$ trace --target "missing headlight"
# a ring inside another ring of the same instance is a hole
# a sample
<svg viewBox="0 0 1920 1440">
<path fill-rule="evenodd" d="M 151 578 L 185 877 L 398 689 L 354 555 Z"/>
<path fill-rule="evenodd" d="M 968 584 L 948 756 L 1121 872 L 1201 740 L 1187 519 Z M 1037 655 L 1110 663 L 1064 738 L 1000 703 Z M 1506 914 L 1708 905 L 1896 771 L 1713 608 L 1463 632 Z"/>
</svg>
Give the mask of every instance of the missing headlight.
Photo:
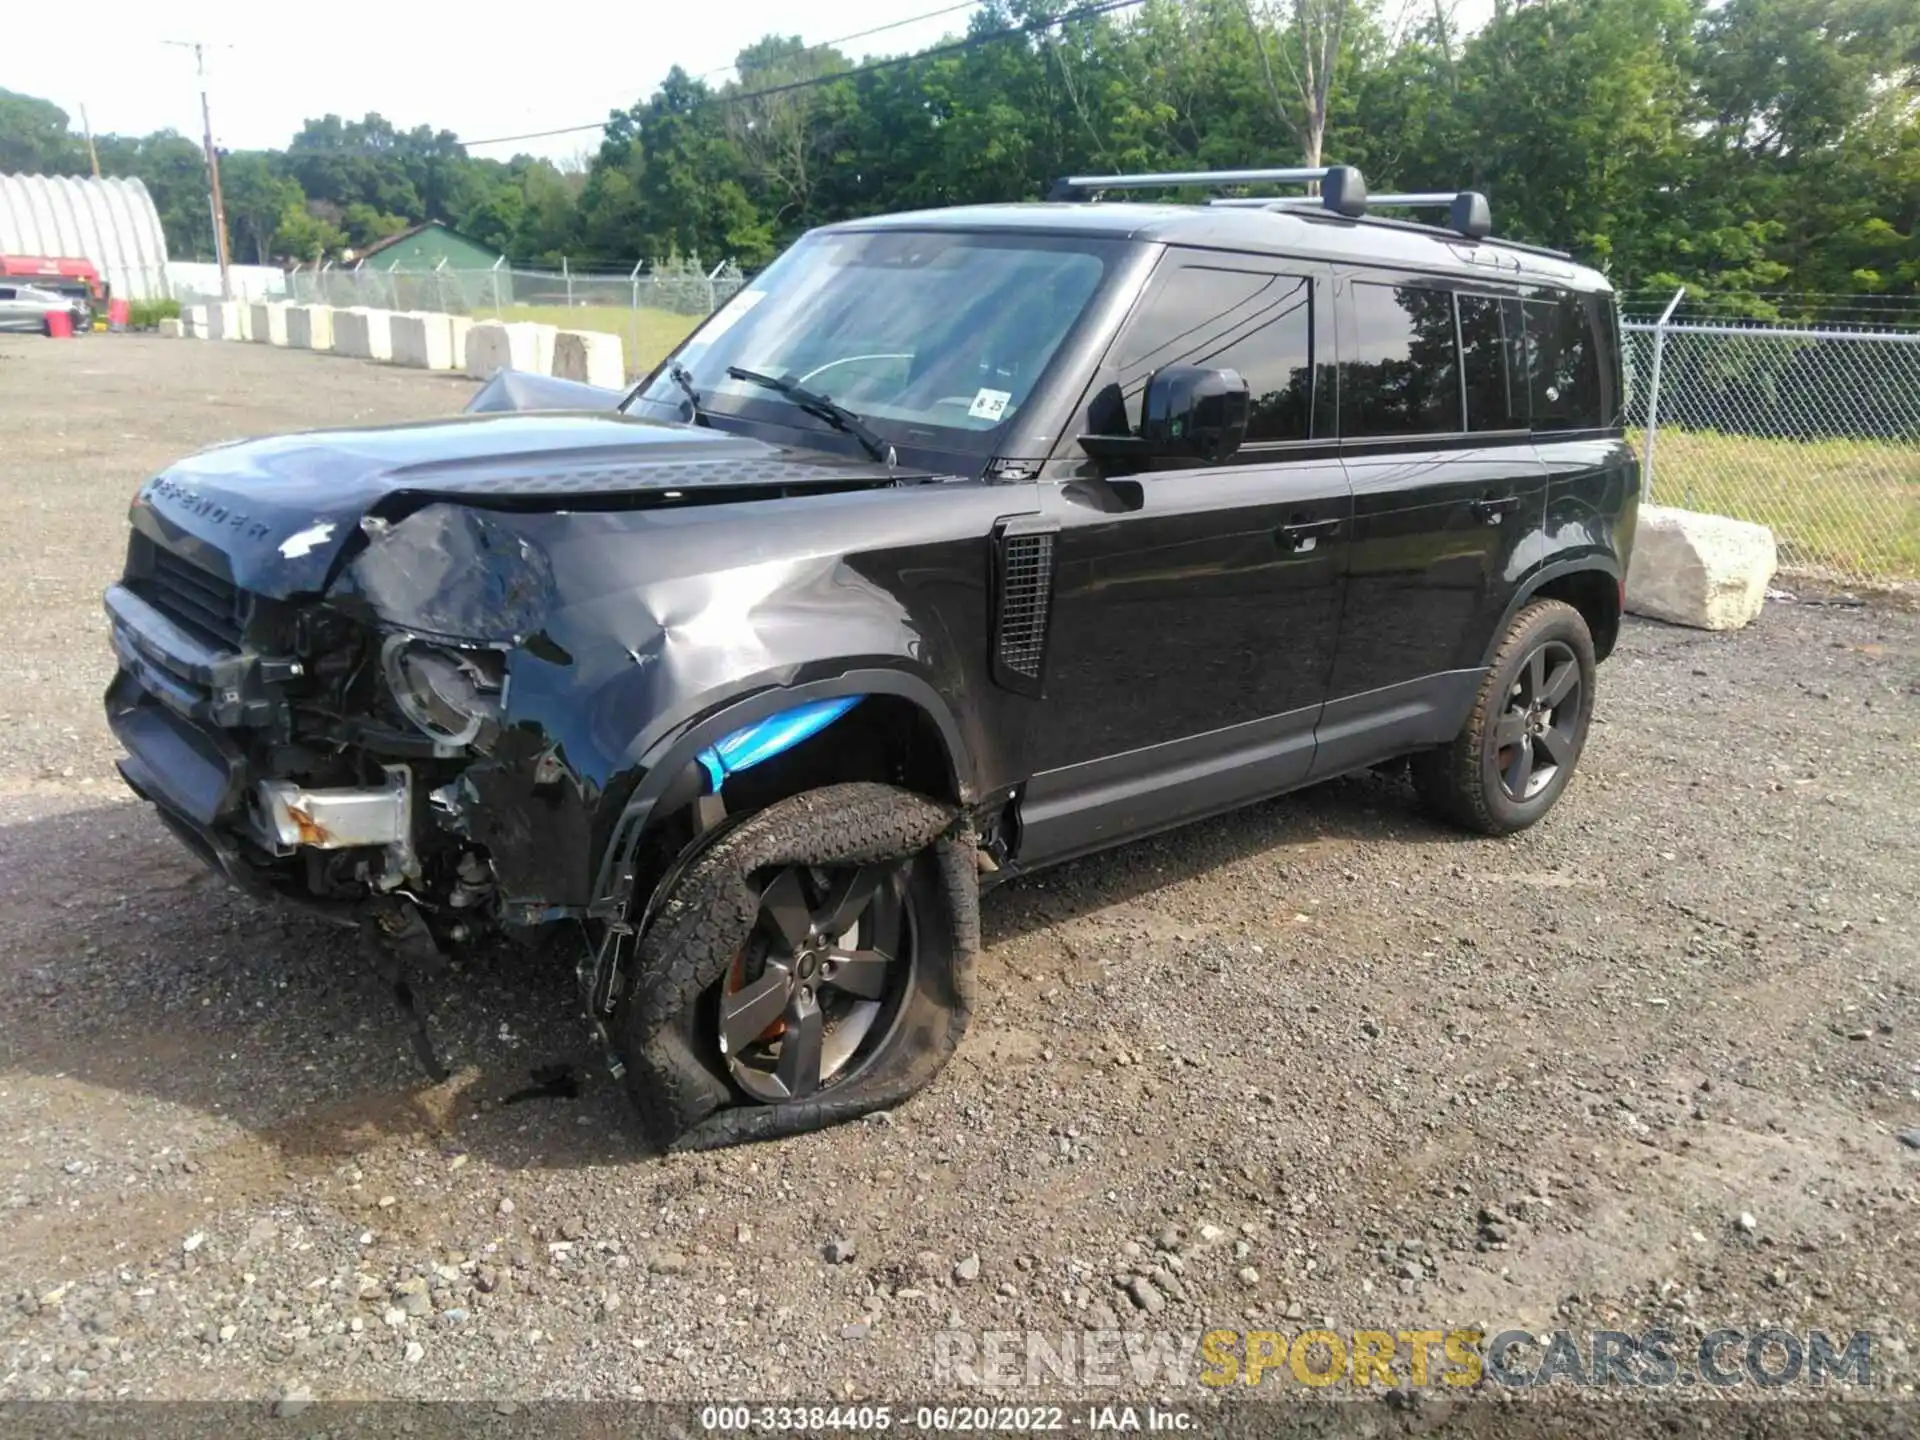
<svg viewBox="0 0 1920 1440">
<path fill-rule="evenodd" d="M 382 648 L 382 667 L 391 696 L 405 717 L 430 738 L 448 745 L 469 745 L 489 726 L 498 723 L 505 697 L 504 657 L 492 650 L 462 650 L 403 635 L 392 635 Z"/>
</svg>

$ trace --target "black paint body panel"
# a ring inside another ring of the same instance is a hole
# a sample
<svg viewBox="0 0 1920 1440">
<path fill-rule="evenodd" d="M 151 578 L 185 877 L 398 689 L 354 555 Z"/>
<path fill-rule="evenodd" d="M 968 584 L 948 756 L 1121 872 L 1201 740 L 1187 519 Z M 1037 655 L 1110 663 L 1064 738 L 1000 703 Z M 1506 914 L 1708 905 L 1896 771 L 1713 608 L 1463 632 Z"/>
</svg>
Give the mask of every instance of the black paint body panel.
<svg viewBox="0 0 1920 1440">
<path fill-rule="evenodd" d="M 1079 451 L 1086 388 L 1176 233 L 1175 211 L 1149 211 L 1057 366 L 1071 380 L 1034 395 L 1005 454 L 976 475 L 944 475 L 932 456 L 893 470 L 811 423 L 696 428 L 598 411 L 484 414 L 431 424 L 298 435 L 222 447 L 177 465 L 143 488 L 130 517 L 140 537 L 273 606 L 335 606 L 373 627 L 506 649 L 505 740 L 473 762 L 467 777 L 480 812 L 470 834 L 493 852 L 506 899 L 527 913 L 582 909 L 599 899 L 700 748 L 746 722 L 826 694 L 885 694 L 921 710 L 946 751 L 950 794 L 987 818 L 1010 819 L 1003 875 L 1030 869 L 1446 739 L 1458 730 L 1501 622 L 1541 583 L 1581 570 L 1624 576 L 1637 492 L 1637 467 L 1618 430 L 1562 436 L 1505 433 L 1343 443 L 1334 432 L 1335 354 L 1320 353 L 1310 441 L 1244 451 L 1226 464 L 1114 476 Z M 236 764 L 229 750 L 155 714 L 135 668 L 123 669 L 111 701 L 135 785 L 181 825 L 218 830 Z M 1041 674 L 1018 689 L 994 670 L 996 535 L 1051 533 L 1052 583 Z M 1259 236 L 1264 264 L 1287 270 L 1286 234 L 1300 237 L 1299 271 L 1327 290 L 1322 271 L 1361 226 L 1224 212 L 1197 223 L 1191 243 L 1227 247 Z M 1421 266 L 1465 284 L 1499 280 L 1457 253 L 1474 246 L 1393 232 L 1395 271 Z M 993 213 L 992 224 L 1042 226 L 1101 206 Z M 166 755 L 193 756 L 197 779 L 168 788 Z M 1591 273 L 1559 265 L 1568 286 L 1598 287 Z"/>
</svg>

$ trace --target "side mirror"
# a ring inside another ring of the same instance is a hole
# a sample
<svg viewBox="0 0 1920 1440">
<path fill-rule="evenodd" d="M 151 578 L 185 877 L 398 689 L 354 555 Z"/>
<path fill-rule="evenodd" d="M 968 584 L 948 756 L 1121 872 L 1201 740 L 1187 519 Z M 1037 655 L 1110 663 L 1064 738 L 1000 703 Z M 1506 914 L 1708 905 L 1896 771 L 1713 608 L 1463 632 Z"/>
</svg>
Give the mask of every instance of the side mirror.
<svg viewBox="0 0 1920 1440">
<path fill-rule="evenodd" d="M 1155 372 L 1149 377 L 1142 402 L 1142 419 L 1137 436 L 1086 435 L 1079 438 L 1084 451 L 1097 459 L 1134 465 L 1160 460 L 1220 463 L 1232 457 L 1243 445 L 1250 418 L 1250 391 L 1246 380 L 1237 371 L 1175 364 Z"/>
</svg>

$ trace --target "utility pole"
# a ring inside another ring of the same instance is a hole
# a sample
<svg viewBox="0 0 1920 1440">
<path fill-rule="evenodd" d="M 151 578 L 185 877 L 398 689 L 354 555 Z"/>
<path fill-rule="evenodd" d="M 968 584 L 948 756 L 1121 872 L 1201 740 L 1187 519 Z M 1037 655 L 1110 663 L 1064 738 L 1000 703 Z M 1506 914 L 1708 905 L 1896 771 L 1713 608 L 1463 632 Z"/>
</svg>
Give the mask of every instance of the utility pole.
<svg viewBox="0 0 1920 1440">
<path fill-rule="evenodd" d="M 210 196 L 223 301 L 233 299 L 230 274 L 226 219 L 221 191 L 217 153 L 211 123 L 204 62 L 204 46 L 202 42 L 166 41 L 167 44 L 191 49 L 194 53 L 200 85 L 205 157 L 209 178 Z"/>
<path fill-rule="evenodd" d="M 90 159 L 92 178 L 99 180 L 101 175 L 97 152 L 91 130 L 85 105 L 79 106 Z"/>
</svg>

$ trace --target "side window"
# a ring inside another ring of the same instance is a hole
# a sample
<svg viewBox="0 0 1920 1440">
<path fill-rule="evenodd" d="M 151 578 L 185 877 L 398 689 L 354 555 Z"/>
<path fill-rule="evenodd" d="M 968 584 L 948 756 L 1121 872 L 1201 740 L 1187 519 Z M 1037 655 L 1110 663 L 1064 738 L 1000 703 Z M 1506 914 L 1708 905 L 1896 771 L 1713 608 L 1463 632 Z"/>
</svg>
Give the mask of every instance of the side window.
<svg viewBox="0 0 1920 1440">
<path fill-rule="evenodd" d="M 1524 321 L 1519 299 L 1467 294 L 1457 296 L 1465 389 L 1467 430 L 1476 431 L 1526 429 L 1529 422 L 1526 361 L 1523 341 Z"/>
<path fill-rule="evenodd" d="M 1176 363 L 1235 370 L 1247 380 L 1252 398 L 1248 442 L 1299 440 L 1311 435 L 1313 380 L 1312 281 L 1303 277 L 1189 266 L 1172 274 L 1134 317 L 1115 348 L 1128 426 L 1137 425 L 1145 381 L 1153 371 Z"/>
<path fill-rule="evenodd" d="M 1349 310 L 1354 328 L 1351 353 L 1342 353 L 1340 394 L 1341 434 L 1349 438 L 1459 432 L 1462 427 L 1459 350 L 1455 330 L 1452 293 L 1420 286 L 1357 282 L 1349 286 Z"/>
<path fill-rule="evenodd" d="M 0 286 L 0 300 L 11 300 L 17 298 L 17 290 L 13 287 Z"/>
<path fill-rule="evenodd" d="M 1537 430 L 1593 429 L 1602 425 L 1604 405 L 1600 378 L 1601 368 L 1596 336 L 1582 297 L 1567 293 L 1525 301 L 1526 336 L 1530 360 L 1532 425 Z"/>
</svg>

